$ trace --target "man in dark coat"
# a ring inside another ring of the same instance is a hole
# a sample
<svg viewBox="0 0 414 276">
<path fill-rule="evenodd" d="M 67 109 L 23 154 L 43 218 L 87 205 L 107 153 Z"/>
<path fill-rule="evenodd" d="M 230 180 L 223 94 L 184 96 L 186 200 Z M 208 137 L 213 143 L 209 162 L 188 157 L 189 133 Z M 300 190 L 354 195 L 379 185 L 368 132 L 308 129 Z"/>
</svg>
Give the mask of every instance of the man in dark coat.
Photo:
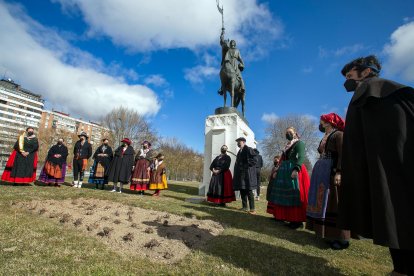
<svg viewBox="0 0 414 276">
<path fill-rule="evenodd" d="M 85 171 L 88 163 L 88 159 L 92 156 L 92 147 L 88 140 L 88 136 L 86 132 L 81 132 L 78 136 L 80 140 L 75 143 L 73 153 L 74 154 L 73 161 L 73 183 L 75 188 L 81 188 L 84 175 L 84 171 Z"/>
<path fill-rule="evenodd" d="M 113 188 L 112 192 L 117 192 L 117 183 L 120 183 L 119 193 L 122 193 L 123 184 L 127 184 L 130 181 L 134 164 L 134 159 L 135 153 L 133 148 L 131 145 L 131 141 L 127 138 L 125 138 L 121 141 L 122 145 L 115 150 L 114 158 L 112 160 L 108 176 L 108 182 L 113 182 Z"/>
<path fill-rule="evenodd" d="M 260 153 L 257 149 L 254 149 L 254 150 L 256 154 L 255 158 L 256 160 L 256 165 L 257 181 L 256 198 L 258 200 L 260 200 L 261 178 L 261 169 L 263 166 L 263 159 Z"/>
<path fill-rule="evenodd" d="M 250 213 L 252 214 L 256 214 L 255 209 L 253 190 L 257 189 L 257 179 L 255 154 L 254 150 L 246 145 L 246 139 L 243 137 L 239 137 L 241 138 L 236 139 L 237 144 L 240 149 L 238 152 L 235 163 L 234 168 L 233 186 L 235 191 L 239 190 L 242 202 L 242 211 L 248 211 L 247 205 L 247 201 L 249 201 Z"/>
<path fill-rule="evenodd" d="M 374 243 L 389 247 L 394 266 L 394 272 L 403 274 L 414 275 L 414 200 L 410 197 L 414 195 L 414 182 L 412 172 L 414 168 L 414 89 L 410 87 L 388 80 L 378 78 L 381 67 L 374 55 L 354 60 L 343 68 L 342 73 L 347 79 L 344 85 L 347 91 L 355 91 L 348 108 L 343 139 L 342 180 L 338 179 L 336 184 L 341 186 L 342 191 L 339 201 L 339 226 L 361 236 L 373 239 Z"/>
</svg>

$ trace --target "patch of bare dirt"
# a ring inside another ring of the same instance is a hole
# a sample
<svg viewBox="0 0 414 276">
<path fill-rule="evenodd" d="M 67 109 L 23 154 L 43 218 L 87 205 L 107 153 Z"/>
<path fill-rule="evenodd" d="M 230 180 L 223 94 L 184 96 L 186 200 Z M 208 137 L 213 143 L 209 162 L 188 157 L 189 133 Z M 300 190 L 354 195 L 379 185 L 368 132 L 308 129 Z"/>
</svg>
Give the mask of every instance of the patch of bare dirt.
<svg viewBox="0 0 414 276">
<path fill-rule="evenodd" d="M 49 200 L 14 203 L 13 207 L 27 210 L 32 213 L 55 221 L 65 228 L 72 228 L 84 234 L 98 239 L 111 248 L 123 254 L 137 255 L 148 258 L 156 262 L 174 263 L 184 258 L 193 249 L 201 248 L 209 240 L 217 236 L 223 231 L 223 227 L 219 223 L 208 220 L 199 220 L 194 216 L 186 217 L 134 207 L 97 199 L 70 199 L 65 201 Z"/>
</svg>

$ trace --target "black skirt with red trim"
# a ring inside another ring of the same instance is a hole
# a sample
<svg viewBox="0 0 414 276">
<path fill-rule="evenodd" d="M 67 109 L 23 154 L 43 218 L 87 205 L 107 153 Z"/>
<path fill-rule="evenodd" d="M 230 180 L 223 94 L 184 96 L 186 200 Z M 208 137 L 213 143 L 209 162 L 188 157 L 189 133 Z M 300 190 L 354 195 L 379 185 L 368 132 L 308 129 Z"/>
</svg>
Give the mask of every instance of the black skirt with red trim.
<svg viewBox="0 0 414 276">
<path fill-rule="evenodd" d="M 27 157 L 25 157 L 19 153 L 15 149 L 10 156 L 7 163 L 4 171 L 1 178 L 2 181 L 11 183 L 20 184 L 26 184 L 34 182 L 36 178 L 37 162 L 38 161 L 37 152 L 30 153 Z"/>
<path fill-rule="evenodd" d="M 217 175 L 213 175 L 210 182 L 209 189 L 207 195 L 207 201 L 214 203 L 220 204 L 224 203 L 228 203 L 236 200 L 235 194 L 233 188 L 232 179 L 232 175 L 229 169 Z"/>
</svg>

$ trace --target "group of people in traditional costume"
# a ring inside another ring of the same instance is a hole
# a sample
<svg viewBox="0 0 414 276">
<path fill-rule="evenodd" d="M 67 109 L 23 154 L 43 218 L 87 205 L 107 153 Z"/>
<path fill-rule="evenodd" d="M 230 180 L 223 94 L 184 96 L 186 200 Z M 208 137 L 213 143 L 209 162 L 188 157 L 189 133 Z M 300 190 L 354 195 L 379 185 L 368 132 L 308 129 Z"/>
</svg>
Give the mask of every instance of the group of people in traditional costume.
<svg viewBox="0 0 414 276">
<path fill-rule="evenodd" d="M 347 109 L 346 122 L 334 112 L 320 116 L 320 130 L 324 135 L 317 149 L 320 155 L 309 178 L 305 164 L 305 144 L 292 126 L 285 130 L 287 142 L 281 155 L 275 156 L 266 196 L 268 201 L 267 212 L 293 229 L 301 228 L 306 221 L 306 228 L 328 241 L 332 249 L 339 250 L 348 248 L 351 236 L 370 238 L 376 244 L 389 247 L 394 267 L 392 275 L 414 275 L 414 209 L 412 172 L 414 168 L 414 88 L 380 78 L 381 65 L 374 55 L 356 59 L 344 66 L 341 72 L 346 79 L 344 86 L 346 91 L 354 93 Z M 115 191 L 121 192 L 124 184 L 131 183 L 130 189 L 137 191 L 154 190 L 156 197 L 161 189 L 167 189 L 165 160 L 162 154 L 155 155 L 149 142 L 145 142 L 136 156 L 130 140 L 125 138 L 113 154 L 106 138 L 93 156 L 94 161 L 89 182 L 99 184 L 113 183 Z M 256 215 L 254 192 L 260 186 L 258 152 L 246 145 L 246 139 L 241 137 L 236 140 L 239 148 L 235 162 L 233 178 L 230 171 L 231 159 L 227 154 L 227 146 L 221 146 L 221 154 L 214 159 L 210 167 L 212 175 L 207 195 L 207 201 L 222 205 L 236 200 L 235 191 L 240 191 L 242 209 Z M 36 178 L 38 140 L 30 126 L 18 139 L 7 163 L 1 180 L 17 184 L 33 182 Z M 50 149 L 39 180 L 49 184 L 60 185 L 65 179 L 68 150 L 62 138 Z M 74 173 L 74 187 L 81 188 L 88 159 L 92 156 L 92 148 L 88 142 L 86 133 L 81 133 L 74 149 L 73 169 Z"/>
<path fill-rule="evenodd" d="M 73 160 L 72 164 L 73 176 L 72 186 L 76 188 L 82 187 L 90 156 L 94 161 L 91 167 L 88 182 L 96 185 L 96 189 L 104 190 L 106 184 L 113 184 L 113 192 L 122 193 L 123 185 L 131 184 L 130 189 L 143 195 L 145 190 L 152 190 L 154 196 L 160 196 L 160 191 L 168 188 L 164 157 L 162 153 L 157 154 L 151 149 L 151 143 L 147 141 L 142 142 L 142 148 L 136 155 L 130 139 L 125 138 L 121 141 L 121 145 L 114 152 L 107 138 L 103 139 L 101 144 L 92 156 L 92 146 L 88 141 L 88 133 L 82 132 L 78 135 L 79 139 L 75 144 L 73 150 Z M 32 184 L 36 179 L 36 174 L 38 159 L 37 153 L 39 146 L 38 140 L 34 134 L 34 128 L 28 127 L 24 133 L 20 135 L 9 158 L 2 176 L 1 181 L 16 184 Z M 59 186 L 66 180 L 68 149 L 63 138 L 59 138 L 56 144 L 49 149 L 44 165 L 40 173 L 38 181 L 50 185 Z"/>
<path fill-rule="evenodd" d="M 305 145 L 293 127 L 286 128 L 287 143 L 281 155 L 275 156 L 266 196 L 268 203 L 267 212 L 273 215 L 276 220 L 286 222 L 291 229 L 301 228 L 306 221 L 306 228 L 327 241 L 332 249 L 341 250 L 349 247 L 351 238 L 363 237 L 372 239 L 376 245 L 388 246 L 394 267 L 392 275 L 414 275 L 414 222 L 413 218 L 414 202 L 411 198 L 414 193 L 412 174 L 414 166 L 414 89 L 395 82 L 379 78 L 381 66 L 375 55 L 356 59 L 345 65 L 341 72 L 346 79 L 344 86 L 347 92 L 354 92 L 347 110 L 346 122 L 335 113 L 321 115 L 319 128 L 324 134 L 317 150 L 321 156 L 314 166 L 310 180 L 304 163 L 305 157 Z M 239 190 L 242 198 L 242 209 L 246 210 L 249 201 L 250 212 L 254 214 L 255 207 L 252 192 L 259 184 L 253 178 L 253 169 L 258 162 L 254 160 L 255 152 L 243 144 L 243 138 L 238 138 L 240 150 L 237 154 L 233 180 L 229 168 L 231 160 L 226 154 L 226 147 L 223 145 L 221 155 L 214 159 L 210 167 L 212 174 L 207 200 L 214 203 L 223 204 L 235 200 L 233 192 Z"/>
<path fill-rule="evenodd" d="M 223 206 L 231 202 L 236 200 L 235 191 L 239 191 L 242 202 L 242 206 L 241 210 L 252 214 L 256 214 L 255 206 L 254 191 L 257 190 L 260 185 L 260 177 L 258 177 L 258 173 L 257 164 L 263 160 L 258 157 L 258 151 L 246 145 L 246 140 L 243 136 L 235 140 L 239 148 L 234 167 L 234 176 L 233 178 L 230 170 L 231 158 L 227 154 L 228 147 L 224 144 L 221 148 L 221 154 L 212 161 L 210 168 L 212 175 L 207 195 L 207 201 Z M 260 169 L 262 165 L 259 164 Z"/>
</svg>

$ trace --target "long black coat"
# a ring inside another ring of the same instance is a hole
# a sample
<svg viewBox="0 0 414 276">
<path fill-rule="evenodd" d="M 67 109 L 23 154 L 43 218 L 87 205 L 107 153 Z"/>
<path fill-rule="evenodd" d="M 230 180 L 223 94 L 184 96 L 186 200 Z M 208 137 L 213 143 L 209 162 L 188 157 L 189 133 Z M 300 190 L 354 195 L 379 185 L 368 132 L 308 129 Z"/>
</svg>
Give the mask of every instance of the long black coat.
<svg viewBox="0 0 414 276">
<path fill-rule="evenodd" d="M 113 158 L 113 151 L 111 147 L 110 146 L 106 146 L 105 152 L 103 149 L 103 144 L 96 149 L 96 150 L 93 156 L 93 158 L 96 162 L 101 164 L 104 168 L 105 170 L 105 174 L 107 174 L 109 168 L 112 160 Z M 98 154 L 107 154 L 107 156 L 98 156 Z"/>
<path fill-rule="evenodd" d="M 68 149 L 65 145 L 61 144 L 63 145 L 55 144 L 57 145 L 54 145 L 49 149 L 47 157 L 47 161 L 51 162 L 51 163 L 59 165 L 61 168 L 63 164 L 66 163 L 68 154 Z M 59 154 L 62 156 L 60 157 L 54 157 L 55 154 Z"/>
<path fill-rule="evenodd" d="M 414 89 L 394 82 L 378 78 L 372 78 L 361 84 L 356 91 L 348 107 L 343 140 L 342 177 L 341 192 L 339 200 L 339 211 L 338 226 L 374 240 L 374 243 L 398 249 L 414 250 L 414 181 L 413 177 L 414 161 Z"/>
<path fill-rule="evenodd" d="M 256 160 L 255 156 L 256 154 L 253 149 L 246 145 L 237 153 L 236 161 L 234 167 L 234 171 L 233 184 L 234 190 L 239 190 L 244 189 L 249 190 L 253 190 L 257 189 L 257 179 L 256 164 Z"/>
<path fill-rule="evenodd" d="M 14 146 L 14 148 L 17 152 L 13 166 L 11 170 L 11 177 L 32 177 L 34 171 L 36 171 L 36 164 L 34 164 L 35 157 L 36 157 L 39 145 L 37 137 L 29 139 L 26 136 L 24 139 L 24 151 L 29 152 L 29 155 L 25 158 L 20 152 L 18 139 Z"/>
<path fill-rule="evenodd" d="M 134 157 L 135 153 L 132 146 L 128 146 L 124 153 L 122 151 L 123 147 L 121 146 L 116 149 L 113 160 L 112 160 L 108 175 L 108 181 L 117 183 L 118 182 L 126 183 L 130 181 L 131 176 L 132 172 L 132 168 L 134 165 Z"/>
</svg>

